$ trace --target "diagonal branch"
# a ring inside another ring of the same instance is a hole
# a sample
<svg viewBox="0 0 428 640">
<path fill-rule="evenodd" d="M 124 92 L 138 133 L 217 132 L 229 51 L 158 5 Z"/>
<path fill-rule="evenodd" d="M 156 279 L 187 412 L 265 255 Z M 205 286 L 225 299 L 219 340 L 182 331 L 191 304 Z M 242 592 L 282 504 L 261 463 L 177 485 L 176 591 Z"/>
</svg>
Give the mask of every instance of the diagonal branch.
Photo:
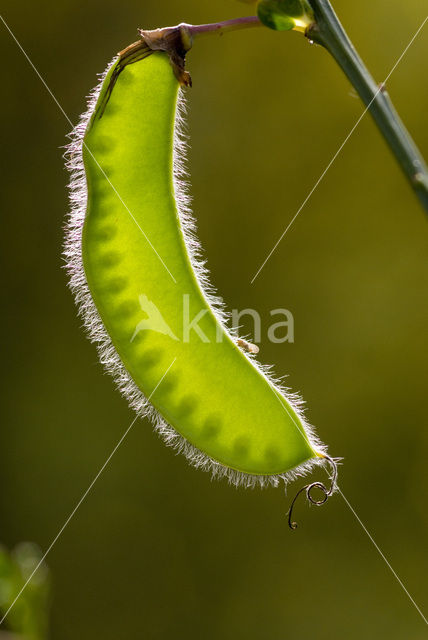
<svg viewBox="0 0 428 640">
<path fill-rule="evenodd" d="M 315 21 L 306 32 L 306 36 L 311 40 L 323 45 L 331 54 L 342 69 L 364 102 L 400 165 L 423 207 L 428 213 L 428 169 L 425 161 L 397 113 L 386 91 L 385 83 L 377 85 L 353 46 L 336 15 L 328 0 L 309 0 L 314 13 Z M 428 20 L 428 15 L 402 55 L 399 62 L 420 32 Z"/>
</svg>

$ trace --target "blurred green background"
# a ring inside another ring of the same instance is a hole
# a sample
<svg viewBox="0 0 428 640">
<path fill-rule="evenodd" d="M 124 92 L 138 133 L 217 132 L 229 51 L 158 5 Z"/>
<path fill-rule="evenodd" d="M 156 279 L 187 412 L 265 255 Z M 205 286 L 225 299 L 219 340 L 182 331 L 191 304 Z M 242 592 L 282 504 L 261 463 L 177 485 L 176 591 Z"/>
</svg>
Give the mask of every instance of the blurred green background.
<svg viewBox="0 0 428 640">
<path fill-rule="evenodd" d="M 295 314 L 295 344 L 273 345 L 263 341 L 260 360 L 272 364 L 307 401 L 309 418 L 333 455 L 345 457 L 340 477 L 341 488 L 421 608 L 428 612 L 426 382 L 427 339 L 428 231 L 425 216 L 370 119 L 366 117 L 257 280 L 249 282 L 362 112 L 362 105 L 335 64 L 322 49 L 310 46 L 299 34 L 259 30 L 199 41 L 188 59 L 195 87 L 189 92 L 190 164 L 195 212 L 212 279 L 230 309 L 255 308 L 268 320 L 270 310 L 283 306 Z M 48 557 L 52 580 L 52 638 L 113 640 L 118 638 L 185 639 L 307 640 L 378 638 L 419 640 L 426 637 L 426 626 L 340 495 L 321 510 L 298 505 L 299 531 L 288 531 L 285 516 L 290 498 L 302 483 L 294 484 L 285 499 L 283 490 L 236 490 L 192 468 L 158 439 L 147 422 L 138 422 Z M 1 23 L 2 75 L 1 122 L 3 145 L 0 197 L 2 201 L 3 349 L 0 449 L 0 542 L 10 548 L 27 539 L 46 549 L 132 420 L 131 412 L 97 362 L 95 348 L 85 339 L 68 289 L 61 256 L 63 226 L 68 205 L 62 153 L 70 127 Z M 2 0 L 2 14 L 72 121 L 85 109 L 85 97 L 114 53 L 135 39 L 137 27 L 153 28 L 183 21 L 198 23 L 245 15 L 249 8 L 231 0 L 187 0 L 20 2 Z M 424 0 L 335 0 L 334 6 L 378 81 L 383 80 L 427 14 Z M 391 96 L 423 152 L 428 155 L 427 25 L 388 82 Z"/>
</svg>

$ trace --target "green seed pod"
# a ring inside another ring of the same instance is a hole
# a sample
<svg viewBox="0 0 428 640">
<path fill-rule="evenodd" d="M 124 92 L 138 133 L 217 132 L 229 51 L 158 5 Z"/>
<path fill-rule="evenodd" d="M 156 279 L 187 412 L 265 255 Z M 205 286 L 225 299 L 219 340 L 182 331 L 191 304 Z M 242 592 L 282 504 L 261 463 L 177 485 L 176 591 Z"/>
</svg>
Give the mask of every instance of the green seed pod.
<svg viewBox="0 0 428 640">
<path fill-rule="evenodd" d="M 124 64 L 122 56 L 112 62 L 90 100 L 88 110 L 74 132 L 69 150 L 72 210 L 68 226 L 65 252 L 73 291 L 90 337 L 97 344 L 101 363 L 113 375 L 120 390 L 139 416 L 149 416 L 167 444 L 183 452 L 193 465 L 209 470 L 216 476 L 226 476 L 232 483 L 248 486 L 286 482 L 330 460 L 303 416 L 299 398 L 289 394 L 254 358 L 238 347 L 235 336 L 227 329 L 224 308 L 213 294 L 201 258 L 183 176 L 183 137 L 182 132 L 184 92 L 178 78 L 184 79 L 177 62 L 173 71 L 168 54 L 158 50 L 147 55 L 128 58 L 133 64 Z"/>
</svg>

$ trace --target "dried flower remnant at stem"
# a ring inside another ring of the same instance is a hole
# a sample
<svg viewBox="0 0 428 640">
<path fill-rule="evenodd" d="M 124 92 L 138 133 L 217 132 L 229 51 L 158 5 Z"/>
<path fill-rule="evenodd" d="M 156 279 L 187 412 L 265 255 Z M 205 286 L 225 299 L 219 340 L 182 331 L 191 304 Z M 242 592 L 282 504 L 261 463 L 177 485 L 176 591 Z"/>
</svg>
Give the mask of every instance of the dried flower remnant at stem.
<svg viewBox="0 0 428 640">
<path fill-rule="evenodd" d="M 118 52 L 118 61 L 111 76 L 109 86 L 102 102 L 97 109 L 97 117 L 102 117 L 108 100 L 119 76 L 125 67 L 140 61 L 157 51 L 167 52 L 176 77 L 181 86 L 192 86 L 192 80 L 190 74 L 185 68 L 186 55 L 193 45 L 195 39 L 205 35 L 223 35 L 230 32 L 263 26 L 257 16 L 249 16 L 216 23 L 194 25 L 183 23 L 176 26 L 150 30 L 139 30 L 140 39 Z"/>
</svg>

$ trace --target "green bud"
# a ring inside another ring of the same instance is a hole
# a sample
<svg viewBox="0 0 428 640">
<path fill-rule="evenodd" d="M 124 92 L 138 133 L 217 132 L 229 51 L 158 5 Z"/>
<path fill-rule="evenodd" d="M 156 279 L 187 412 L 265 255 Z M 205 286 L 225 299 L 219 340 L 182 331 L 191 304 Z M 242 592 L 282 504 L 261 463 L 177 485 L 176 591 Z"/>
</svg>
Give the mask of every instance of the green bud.
<svg viewBox="0 0 428 640">
<path fill-rule="evenodd" d="M 285 31 L 294 29 L 304 31 L 314 20 L 311 8 L 306 0 L 260 0 L 258 7 L 258 14 L 259 18 L 264 25 L 272 29 L 280 31 Z"/>
</svg>

